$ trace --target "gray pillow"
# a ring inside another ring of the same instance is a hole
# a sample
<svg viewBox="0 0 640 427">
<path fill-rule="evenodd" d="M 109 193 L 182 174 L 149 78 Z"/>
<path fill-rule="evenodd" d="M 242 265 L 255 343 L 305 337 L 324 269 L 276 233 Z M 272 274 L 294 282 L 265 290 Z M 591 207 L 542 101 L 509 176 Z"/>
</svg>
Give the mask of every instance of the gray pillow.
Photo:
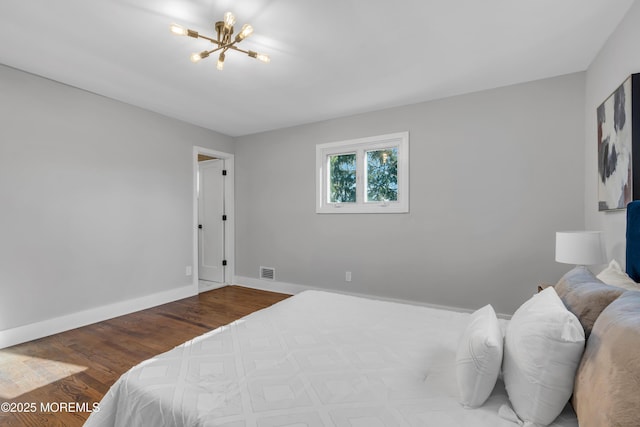
<svg viewBox="0 0 640 427">
<path fill-rule="evenodd" d="M 613 301 L 625 292 L 624 289 L 608 285 L 597 279 L 593 273 L 585 267 L 580 266 L 573 269 L 563 276 L 555 286 L 556 292 L 569 311 L 570 311 L 577 317 L 584 329 L 586 338 L 588 338 L 595 322 L 602 311 Z"/>
<path fill-rule="evenodd" d="M 607 307 L 600 315 L 596 321 L 577 372 L 574 387 L 573 405 L 577 415 L 580 427 L 640 427 L 640 408 L 638 395 L 640 388 L 640 291 L 627 291 Z"/>
</svg>

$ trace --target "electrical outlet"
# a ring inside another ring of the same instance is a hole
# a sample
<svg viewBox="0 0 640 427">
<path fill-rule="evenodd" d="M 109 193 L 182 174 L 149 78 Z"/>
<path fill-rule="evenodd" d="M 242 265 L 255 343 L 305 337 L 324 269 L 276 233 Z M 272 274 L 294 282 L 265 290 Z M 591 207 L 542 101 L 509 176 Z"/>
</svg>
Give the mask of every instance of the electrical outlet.
<svg viewBox="0 0 640 427">
<path fill-rule="evenodd" d="M 351 271 L 347 271 L 345 275 L 345 281 L 347 282 L 351 282 L 352 280 L 352 275 Z"/>
<path fill-rule="evenodd" d="M 185 275 L 188 276 L 192 276 L 192 266 L 186 266 L 185 271 Z"/>
</svg>

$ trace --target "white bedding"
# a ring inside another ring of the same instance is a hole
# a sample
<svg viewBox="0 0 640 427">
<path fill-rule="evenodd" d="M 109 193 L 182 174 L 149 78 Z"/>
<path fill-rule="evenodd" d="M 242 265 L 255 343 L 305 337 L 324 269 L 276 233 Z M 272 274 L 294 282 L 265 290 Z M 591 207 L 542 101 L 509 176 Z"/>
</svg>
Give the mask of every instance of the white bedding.
<svg viewBox="0 0 640 427">
<path fill-rule="evenodd" d="M 455 362 L 456 344 L 468 321 L 469 314 L 373 300 L 323 292 L 307 291 L 206 334 L 136 366 L 122 376 L 109 391 L 100 404 L 100 411 L 93 413 L 85 425 L 90 427 L 173 426 L 215 426 L 238 427 L 306 426 L 371 427 L 383 426 L 486 427 L 516 426 L 514 422 L 501 418 L 497 410 L 508 401 L 501 379 L 485 405 L 477 409 L 464 409 L 458 402 Z M 577 427 L 576 416 L 568 405 L 552 426 L 557 427 Z"/>
</svg>

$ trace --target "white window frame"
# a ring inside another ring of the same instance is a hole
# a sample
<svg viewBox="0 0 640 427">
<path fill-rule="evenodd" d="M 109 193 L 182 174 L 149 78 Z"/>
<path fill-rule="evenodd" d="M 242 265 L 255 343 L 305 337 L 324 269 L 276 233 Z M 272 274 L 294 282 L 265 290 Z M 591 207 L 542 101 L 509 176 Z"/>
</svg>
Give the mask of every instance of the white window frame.
<svg viewBox="0 0 640 427">
<path fill-rule="evenodd" d="M 396 133 L 335 142 L 325 143 L 316 145 L 316 213 L 409 213 L 409 132 Z M 370 151 L 398 147 L 398 201 L 370 202 L 365 202 L 366 188 L 366 152 Z M 356 203 L 332 203 L 328 201 L 329 176 L 328 163 L 329 156 L 350 153 L 356 153 Z"/>
</svg>

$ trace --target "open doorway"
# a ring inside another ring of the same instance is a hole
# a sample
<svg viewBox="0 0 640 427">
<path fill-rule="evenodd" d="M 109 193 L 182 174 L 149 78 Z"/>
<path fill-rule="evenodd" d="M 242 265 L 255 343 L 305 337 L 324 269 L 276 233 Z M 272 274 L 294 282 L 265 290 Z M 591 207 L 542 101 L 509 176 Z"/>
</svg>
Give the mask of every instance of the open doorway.
<svg viewBox="0 0 640 427">
<path fill-rule="evenodd" d="M 234 276 L 234 220 L 233 209 L 234 205 L 233 182 L 233 155 L 200 147 L 194 147 L 194 238 L 194 261 L 193 278 L 199 292 L 205 291 L 231 284 Z"/>
</svg>

